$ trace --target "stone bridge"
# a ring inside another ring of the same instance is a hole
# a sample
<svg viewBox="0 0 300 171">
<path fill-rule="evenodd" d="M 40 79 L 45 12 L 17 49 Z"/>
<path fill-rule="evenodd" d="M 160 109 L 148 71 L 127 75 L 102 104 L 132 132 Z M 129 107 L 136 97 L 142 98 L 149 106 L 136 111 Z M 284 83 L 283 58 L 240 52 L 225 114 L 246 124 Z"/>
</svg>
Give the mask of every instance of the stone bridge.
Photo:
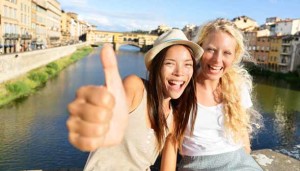
<svg viewBox="0 0 300 171">
<path fill-rule="evenodd" d="M 131 45 L 137 47 L 141 49 L 141 51 L 146 51 L 153 46 L 154 41 L 156 40 L 158 36 L 157 35 L 145 34 L 136 33 L 122 32 L 114 32 L 95 30 L 89 30 L 87 34 L 87 41 L 92 45 L 97 45 L 105 43 L 111 43 L 115 46 L 114 47 L 115 50 L 119 50 L 120 46 L 125 45 Z"/>
</svg>

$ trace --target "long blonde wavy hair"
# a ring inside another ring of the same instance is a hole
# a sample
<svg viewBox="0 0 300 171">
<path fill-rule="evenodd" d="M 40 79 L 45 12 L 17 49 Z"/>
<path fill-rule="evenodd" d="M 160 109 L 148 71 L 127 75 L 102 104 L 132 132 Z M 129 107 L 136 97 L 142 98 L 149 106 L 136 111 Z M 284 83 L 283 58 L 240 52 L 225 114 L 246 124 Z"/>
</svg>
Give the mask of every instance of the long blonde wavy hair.
<svg viewBox="0 0 300 171">
<path fill-rule="evenodd" d="M 219 18 L 203 25 L 200 29 L 196 38 L 195 42 L 201 46 L 209 34 L 216 31 L 221 31 L 226 33 L 232 37 L 236 40 L 235 57 L 232 65 L 220 79 L 220 85 L 217 91 L 220 98 L 221 97 L 224 108 L 223 109 L 225 116 L 224 122 L 226 133 L 230 134 L 236 142 L 242 140 L 241 132 L 247 131 L 250 135 L 256 132 L 261 126 L 261 116 L 259 112 L 252 107 L 251 109 L 246 109 L 242 106 L 241 101 L 241 88 L 245 85 L 248 89 L 251 96 L 252 92 L 252 78 L 251 76 L 241 63 L 243 57 L 250 57 L 250 56 L 246 49 L 243 34 L 235 25 L 234 23 L 226 19 Z"/>
</svg>

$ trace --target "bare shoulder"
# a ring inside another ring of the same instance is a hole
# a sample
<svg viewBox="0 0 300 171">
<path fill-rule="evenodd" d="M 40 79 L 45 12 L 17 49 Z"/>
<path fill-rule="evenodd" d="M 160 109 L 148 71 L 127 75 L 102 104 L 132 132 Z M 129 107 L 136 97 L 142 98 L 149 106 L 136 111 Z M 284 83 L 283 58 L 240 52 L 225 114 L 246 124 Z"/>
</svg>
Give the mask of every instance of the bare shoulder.
<svg viewBox="0 0 300 171">
<path fill-rule="evenodd" d="M 136 75 L 130 75 L 126 77 L 123 80 L 123 84 L 125 88 L 125 90 L 143 91 L 144 87 L 144 84 L 142 79 Z"/>
<path fill-rule="evenodd" d="M 123 83 L 127 98 L 127 101 L 129 106 L 129 110 L 132 111 L 139 105 L 142 99 L 144 90 L 145 88 L 143 81 L 141 78 L 135 75 L 130 75 L 123 79 Z"/>
</svg>

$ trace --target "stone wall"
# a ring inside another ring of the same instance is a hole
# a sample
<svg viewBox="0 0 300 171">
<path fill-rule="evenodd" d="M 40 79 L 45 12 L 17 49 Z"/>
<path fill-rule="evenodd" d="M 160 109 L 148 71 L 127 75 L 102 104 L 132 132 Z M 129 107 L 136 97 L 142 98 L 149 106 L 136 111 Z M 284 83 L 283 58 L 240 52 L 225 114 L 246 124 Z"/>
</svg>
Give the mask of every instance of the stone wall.
<svg viewBox="0 0 300 171">
<path fill-rule="evenodd" d="M 4 55 L 0 55 L 0 84 L 6 81 L 10 80 L 28 72 L 29 71 L 39 67 L 43 66 L 60 58 L 71 54 L 77 50 L 75 49 L 86 46 L 86 43 L 80 43 L 82 44 L 78 44 L 53 48 L 33 51 L 28 52 L 16 53 Z"/>
</svg>

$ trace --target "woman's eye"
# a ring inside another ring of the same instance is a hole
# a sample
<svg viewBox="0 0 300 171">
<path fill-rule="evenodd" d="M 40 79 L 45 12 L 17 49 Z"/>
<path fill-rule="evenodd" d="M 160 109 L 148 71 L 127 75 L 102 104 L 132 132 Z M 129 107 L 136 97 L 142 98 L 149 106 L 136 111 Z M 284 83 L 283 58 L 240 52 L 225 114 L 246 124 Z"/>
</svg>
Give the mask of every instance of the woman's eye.
<svg viewBox="0 0 300 171">
<path fill-rule="evenodd" d="M 174 64 L 170 62 L 166 62 L 165 65 L 169 65 L 167 66 L 172 65 Z"/>
<path fill-rule="evenodd" d="M 228 51 L 225 51 L 225 54 L 228 55 L 232 55 L 232 53 Z"/>
<path fill-rule="evenodd" d="M 191 67 L 194 65 L 192 63 L 188 63 L 184 65 L 187 65 L 185 66 Z"/>
<path fill-rule="evenodd" d="M 207 48 L 207 51 L 212 52 L 216 51 L 212 48 Z"/>
</svg>

